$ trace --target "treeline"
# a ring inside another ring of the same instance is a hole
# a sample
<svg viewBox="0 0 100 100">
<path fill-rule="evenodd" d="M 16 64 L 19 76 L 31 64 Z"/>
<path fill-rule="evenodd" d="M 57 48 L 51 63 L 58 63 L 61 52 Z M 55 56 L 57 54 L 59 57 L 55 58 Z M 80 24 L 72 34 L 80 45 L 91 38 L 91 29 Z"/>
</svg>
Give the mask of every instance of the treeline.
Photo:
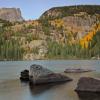
<svg viewBox="0 0 100 100">
<path fill-rule="evenodd" d="M 68 44 L 63 45 L 61 44 L 57 44 L 59 43 L 52 41 L 54 42 L 48 41 L 48 52 L 47 56 L 50 58 L 59 58 L 74 59 L 82 59 L 80 58 L 85 59 L 89 59 L 93 57 L 97 57 L 100 56 L 100 31 L 98 32 L 97 32 L 95 36 L 94 36 L 92 41 L 90 41 L 89 46 L 88 48 L 82 48 L 80 44 L 79 43 L 75 44 L 70 44 L 72 45 Z"/>
<path fill-rule="evenodd" d="M 47 56 L 50 58 L 58 58 L 59 59 L 60 58 L 65 59 L 63 58 L 68 59 L 75 59 L 80 58 L 78 59 L 83 58 L 90 58 L 91 57 L 91 53 L 90 55 L 88 49 L 86 49 L 80 48 L 82 47 L 78 44 L 71 44 L 73 45 L 65 44 L 66 45 L 59 44 L 56 42 L 51 42 L 49 43 L 48 44 L 48 52 Z"/>
<path fill-rule="evenodd" d="M 91 56 L 99 56 L 100 58 L 100 32 L 99 30 L 93 38 L 91 42 L 90 43 L 89 49 L 91 53 Z"/>
<path fill-rule="evenodd" d="M 2 20 L 0 20 L 0 25 L 1 23 L 0 30 L 0 60 L 21 60 L 23 57 L 23 50 L 20 46 L 19 41 L 12 38 L 11 39 L 12 32 L 10 30 L 10 26 L 12 26 L 12 23 L 8 21 Z"/>
<path fill-rule="evenodd" d="M 23 56 L 23 52 L 24 54 L 22 47 L 21 49 L 20 45 L 17 40 L 12 39 L 8 40 L 6 40 L 2 37 L 0 37 L 0 60 L 22 60 Z"/>
<path fill-rule="evenodd" d="M 2 27 L 2 28 L 11 26 L 15 23 L 12 23 L 6 20 L 0 19 L 0 27 Z"/>
</svg>

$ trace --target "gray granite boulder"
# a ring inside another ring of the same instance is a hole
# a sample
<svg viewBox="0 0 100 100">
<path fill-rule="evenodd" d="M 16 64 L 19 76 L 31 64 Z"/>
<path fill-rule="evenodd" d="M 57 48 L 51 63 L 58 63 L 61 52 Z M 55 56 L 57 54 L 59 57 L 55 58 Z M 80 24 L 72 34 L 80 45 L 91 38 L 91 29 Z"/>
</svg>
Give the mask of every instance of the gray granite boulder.
<svg viewBox="0 0 100 100">
<path fill-rule="evenodd" d="M 98 79 L 87 77 L 82 77 L 81 79 L 80 77 L 78 84 L 77 83 L 77 88 L 75 89 L 78 93 L 79 91 L 82 92 L 96 92 L 100 93 L 100 80 Z"/>
<path fill-rule="evenodd" d="M 30 82 L 34 84 L 41 84 L 48 83 L 61 82 L 72 81 L 70 80 L 73 80 L 68 77 L 58 73 L 54 73 L 54 72 L 46 68 L 44 68 L 40 65 L 37 65 L 35 64 L 31 66 L 30 69 Z"/>
</svg>

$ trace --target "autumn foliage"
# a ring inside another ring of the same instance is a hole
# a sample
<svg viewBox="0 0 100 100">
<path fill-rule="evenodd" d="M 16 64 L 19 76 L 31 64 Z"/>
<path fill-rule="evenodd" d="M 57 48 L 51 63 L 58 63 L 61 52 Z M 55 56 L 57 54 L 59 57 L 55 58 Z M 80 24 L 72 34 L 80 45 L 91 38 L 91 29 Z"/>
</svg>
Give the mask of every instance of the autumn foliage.
<svg viewBox="0 0 100 100">
<path fill-rule="evenodd" d="M 93 26 L 95 27 L 88 33 L 80 40 L 80 45 L 81 43 L 82 48 L 88 48 L 88 46 L 92 39 L 96 33 L 96 32 L 100 30 L 100 23 Z"/>
</svg>

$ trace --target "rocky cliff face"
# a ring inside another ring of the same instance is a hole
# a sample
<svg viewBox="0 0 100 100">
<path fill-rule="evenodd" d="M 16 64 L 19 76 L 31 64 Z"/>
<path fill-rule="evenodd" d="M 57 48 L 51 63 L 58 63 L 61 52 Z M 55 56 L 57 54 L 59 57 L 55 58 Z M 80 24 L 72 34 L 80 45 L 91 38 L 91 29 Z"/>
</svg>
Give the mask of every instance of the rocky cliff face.
<svg viewBox="0 0 100 100">
<path fill-rule="evenodd" d="M 81 38 L 88 33 L 90 30 L 91 32 L 91 30 L 95 24 L 97 19 L 97 17 L 95 15 L 91 16 L 88 15 L 84 17 L 74 16 L 68 16 L 63 18 L 64 25 L 66 29 L 70 32 L 75 33 L 73 34 L 77 33 L 78 40 L 79 39 Z"/>
<path fill-rule="evenodd" d="M 1 8 L 0 11 L 0 19 L 6 20 L 12 22 L 19 21 L 23 21 L 23 16 L 22 18 L 21 12 L 19 8 Z"/>
</svg>

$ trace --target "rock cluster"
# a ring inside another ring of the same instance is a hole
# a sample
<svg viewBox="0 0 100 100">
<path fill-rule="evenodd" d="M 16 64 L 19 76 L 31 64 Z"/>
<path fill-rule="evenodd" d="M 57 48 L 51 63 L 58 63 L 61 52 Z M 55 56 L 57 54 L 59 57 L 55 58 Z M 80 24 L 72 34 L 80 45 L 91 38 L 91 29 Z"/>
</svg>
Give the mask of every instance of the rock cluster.
<svg viewBox="0 0 100 100">
<path fill-rule="evenodd" d="M 26 81 L 26 80 L 30 82 L 32 85 L 43 84 L 52 83 L 56 83 L 63 82 L 72 81 L 72 79 L 66 76 L 59 73 L 55 73 L 52 71 L 48 69 L 41 66 L 42 65 L 37 65 L 35 64 L 31 66 L 30 67 L 30 74 L 28 70 L 25 70 L 21 72 L 21 76 L 20 79 Z M 83 77 L 81 78 L 80 78 L 76 88 L 75 90 L 79 95 L 83 96 L 85 91 L 86 94 L 87 93 L 100 93 L 100 80 L 98 79 L 87 77 Z"/>
<path fill-rule="evenodd" d="M 29 75 L 27 70 L 25 70 L 22 72 L 21 73 L 21 79 L 25 79 L 23 80 L 27 79 L 25 80 L 29 79 L 30 83 L 35 84 L 40 84 L 51 83 L 55 83 L 62 82 L 71 81 L 72 79 L 59 73 L 55 73 L 52 71 L 46 68 L 44 68 L 40 65 L 37 65 L 35 64 L 31 66 L 30 69 L 30 75 L 28 79 L 28 75 Z"/>
</svg>

